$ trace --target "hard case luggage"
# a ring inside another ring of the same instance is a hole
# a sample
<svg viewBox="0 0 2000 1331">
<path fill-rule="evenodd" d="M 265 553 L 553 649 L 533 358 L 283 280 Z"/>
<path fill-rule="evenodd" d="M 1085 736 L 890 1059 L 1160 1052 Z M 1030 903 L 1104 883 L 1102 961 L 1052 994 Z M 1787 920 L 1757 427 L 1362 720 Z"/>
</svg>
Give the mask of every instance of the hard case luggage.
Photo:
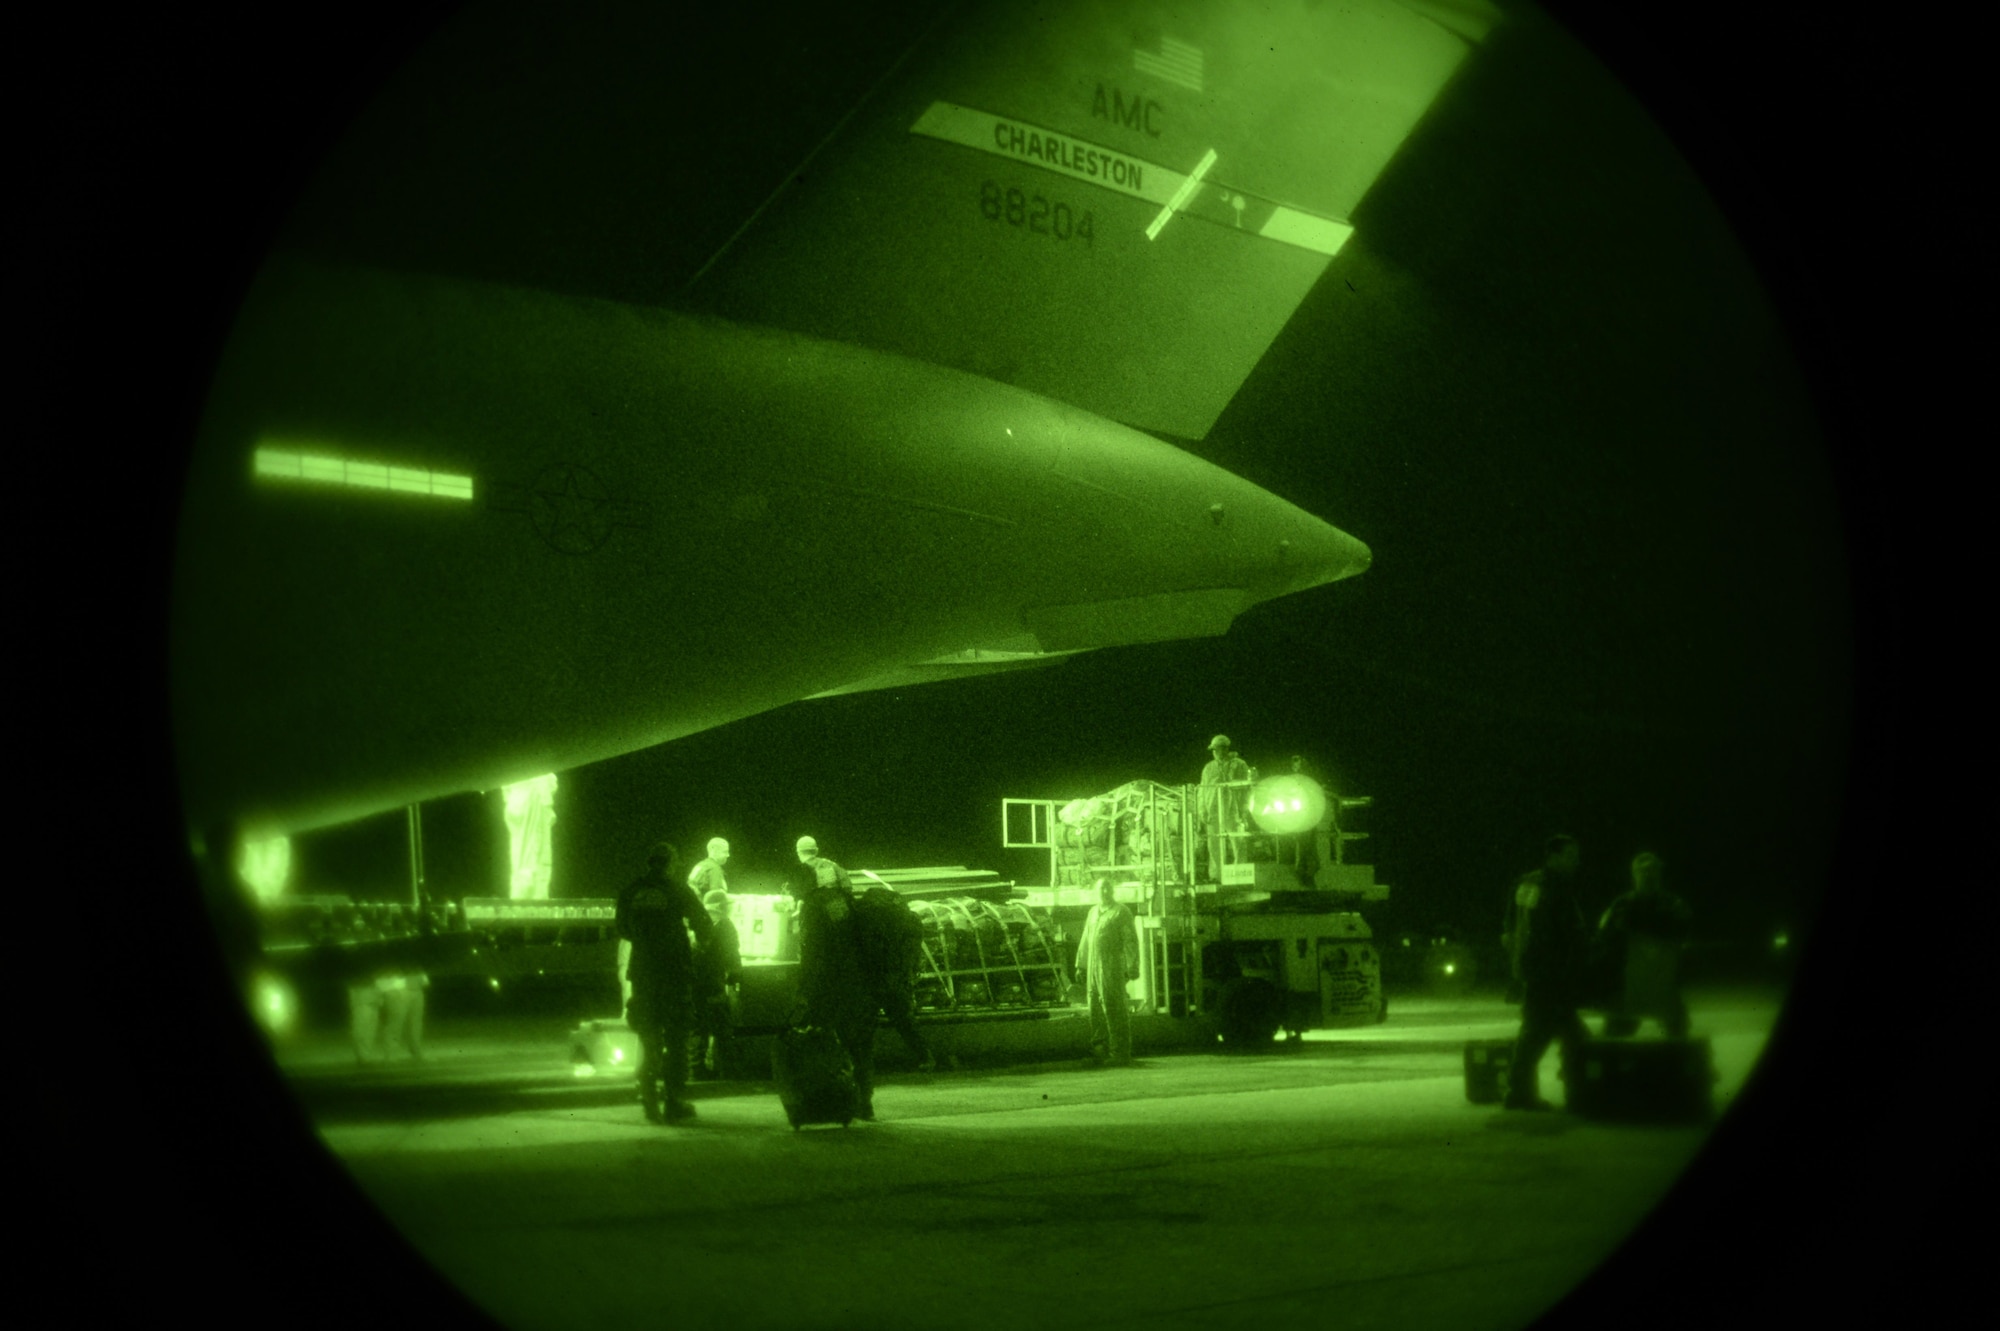
<svg viewBox="0 0 2000 1331">
<path fill-rule="evenodd" d="M 1579 1116 L 1603 1120 L 1692 1123 L 1708 1120 L 1713 1114 L 1712 1092 L 1715 1079 L 1709 1042 L 1706 1037 L 1679 1039 L 1617 1039 L 1585 1041 L 1579 1067 L 1565 1087 L 1566 1108 Z"/>
<path fill-rule="evenodd" d="M 784 1030 L 773 1044 L 772 1070 L 781 1103 L 794 1131 L 807 1124 L 836 1123 L 846 1127 L 857 1114 L 857 1091 L 852 1060 L 836 1034 L 827 1028 L 791 1026 Z"/>
<path fill-rule="evenodd" d="M 1465 1090 L 1467 1098 L 1473 1104 L 1495 1104 L 1501 1102 L 1509 1088 L 1509 1079 L 1515 1039 L 1468 1040 L 1464 1053 Z"/>
</svg>

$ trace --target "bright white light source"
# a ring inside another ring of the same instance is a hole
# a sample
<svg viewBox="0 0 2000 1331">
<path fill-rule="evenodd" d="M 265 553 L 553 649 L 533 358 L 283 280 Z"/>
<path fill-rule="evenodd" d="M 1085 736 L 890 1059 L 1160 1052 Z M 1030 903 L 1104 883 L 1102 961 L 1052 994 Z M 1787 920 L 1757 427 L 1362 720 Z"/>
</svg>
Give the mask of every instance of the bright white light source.
<svg viewBox="0 0 2000 1331">
<path fill-rule="evenodd" d="M 1262 778 L 1252 790 L 1251 809 L 1261 831 L 1274 835 L 1296 835 L 1309 831 L 1319 823 L 1326 810 L 1326 799 L 1323 789 L 1311 778 L 1291 772 Z"/>
<path fill-rule="evenodd" d="M 253 976 L 251 983 L 251 1007 L 256 1020 L 270 1035 L 281 1035 L 290 1031 L 297 1019 L 297 1004 L 295 995 L 287 984 L 269 973 L 260 971 Z"/>
<path fill-rule="evenodd" d="M 288 880 L 291 862 L 289 837 L 281 835 L 275 837 L 243 840 L 238 846 L 235 867 L 239 879 L 250 887 L 260 901 L 271 902 L 281 895 Z"/>
</svg>

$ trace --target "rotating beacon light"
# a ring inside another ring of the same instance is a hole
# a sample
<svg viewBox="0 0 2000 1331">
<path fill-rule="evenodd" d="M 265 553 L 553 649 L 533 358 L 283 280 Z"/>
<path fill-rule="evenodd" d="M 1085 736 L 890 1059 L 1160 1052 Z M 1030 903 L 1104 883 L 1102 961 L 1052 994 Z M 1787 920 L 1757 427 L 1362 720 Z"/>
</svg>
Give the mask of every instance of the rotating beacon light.
<svg viewBox="0 0 2000 1331">
<path fill-rule="evenodd" d="M 1293 773 L 1285 773 L 1264 778 L 1253 786 L 1250 793 L 1250 814 L 1260 830 L 1271 835 L 1298 835 L 1310 831 L 1319 825 L 1327 810 L 1327 795 L 1319 784 L 1310 777 Z"/>
</svg>

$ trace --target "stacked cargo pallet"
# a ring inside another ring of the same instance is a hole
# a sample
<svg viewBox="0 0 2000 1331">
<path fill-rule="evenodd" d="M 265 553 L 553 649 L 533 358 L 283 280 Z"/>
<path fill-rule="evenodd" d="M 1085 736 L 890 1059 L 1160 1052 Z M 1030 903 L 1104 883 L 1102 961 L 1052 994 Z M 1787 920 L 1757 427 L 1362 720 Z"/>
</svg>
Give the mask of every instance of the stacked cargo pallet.
<svg viewBox="0 0 2000 1331">
<path fill-rule="evenodd" d="M 1020 902 L 994 902 L 961 897 L 911 902 L 925 929 L 917 990 L 918 1007 L 936 1012 L 1061 1006 L 1066 1000 L 1068 981 L 1059 951 L 1052 945 L 1046 924 Z"/>
</svg>

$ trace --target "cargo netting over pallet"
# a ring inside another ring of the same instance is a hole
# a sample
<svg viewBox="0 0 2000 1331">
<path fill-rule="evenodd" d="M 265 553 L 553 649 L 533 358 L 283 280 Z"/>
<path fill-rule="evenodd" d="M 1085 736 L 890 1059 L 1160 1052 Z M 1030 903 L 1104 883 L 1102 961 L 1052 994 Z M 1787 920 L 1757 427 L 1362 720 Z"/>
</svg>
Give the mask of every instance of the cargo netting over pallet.
<svg viewBox="0 0 2000 1331">
<path fill-rule="evenodd" d="M 1098 875 L 1111 874 L 1149 883 L 1178 881 L 1183 846 L 1184 800 L 1182 789 L 1137 779 L 1100 796 L 1070 801 L 1056 813 L 1057 827 L 1052 838 L 1052 886 L 1085 887 Z"/>
<path fill-rule="evenodd" d="M 1039 917 L 1021 902 L 994 902 L 965 897 L 911 901 L 925 929 L 915 998 L 920 1009 L 933 1012 L 971 1012 L 1058 1007 L 1067 1004 L 1068 972 L 1047 920 Z"/>
</svg>

